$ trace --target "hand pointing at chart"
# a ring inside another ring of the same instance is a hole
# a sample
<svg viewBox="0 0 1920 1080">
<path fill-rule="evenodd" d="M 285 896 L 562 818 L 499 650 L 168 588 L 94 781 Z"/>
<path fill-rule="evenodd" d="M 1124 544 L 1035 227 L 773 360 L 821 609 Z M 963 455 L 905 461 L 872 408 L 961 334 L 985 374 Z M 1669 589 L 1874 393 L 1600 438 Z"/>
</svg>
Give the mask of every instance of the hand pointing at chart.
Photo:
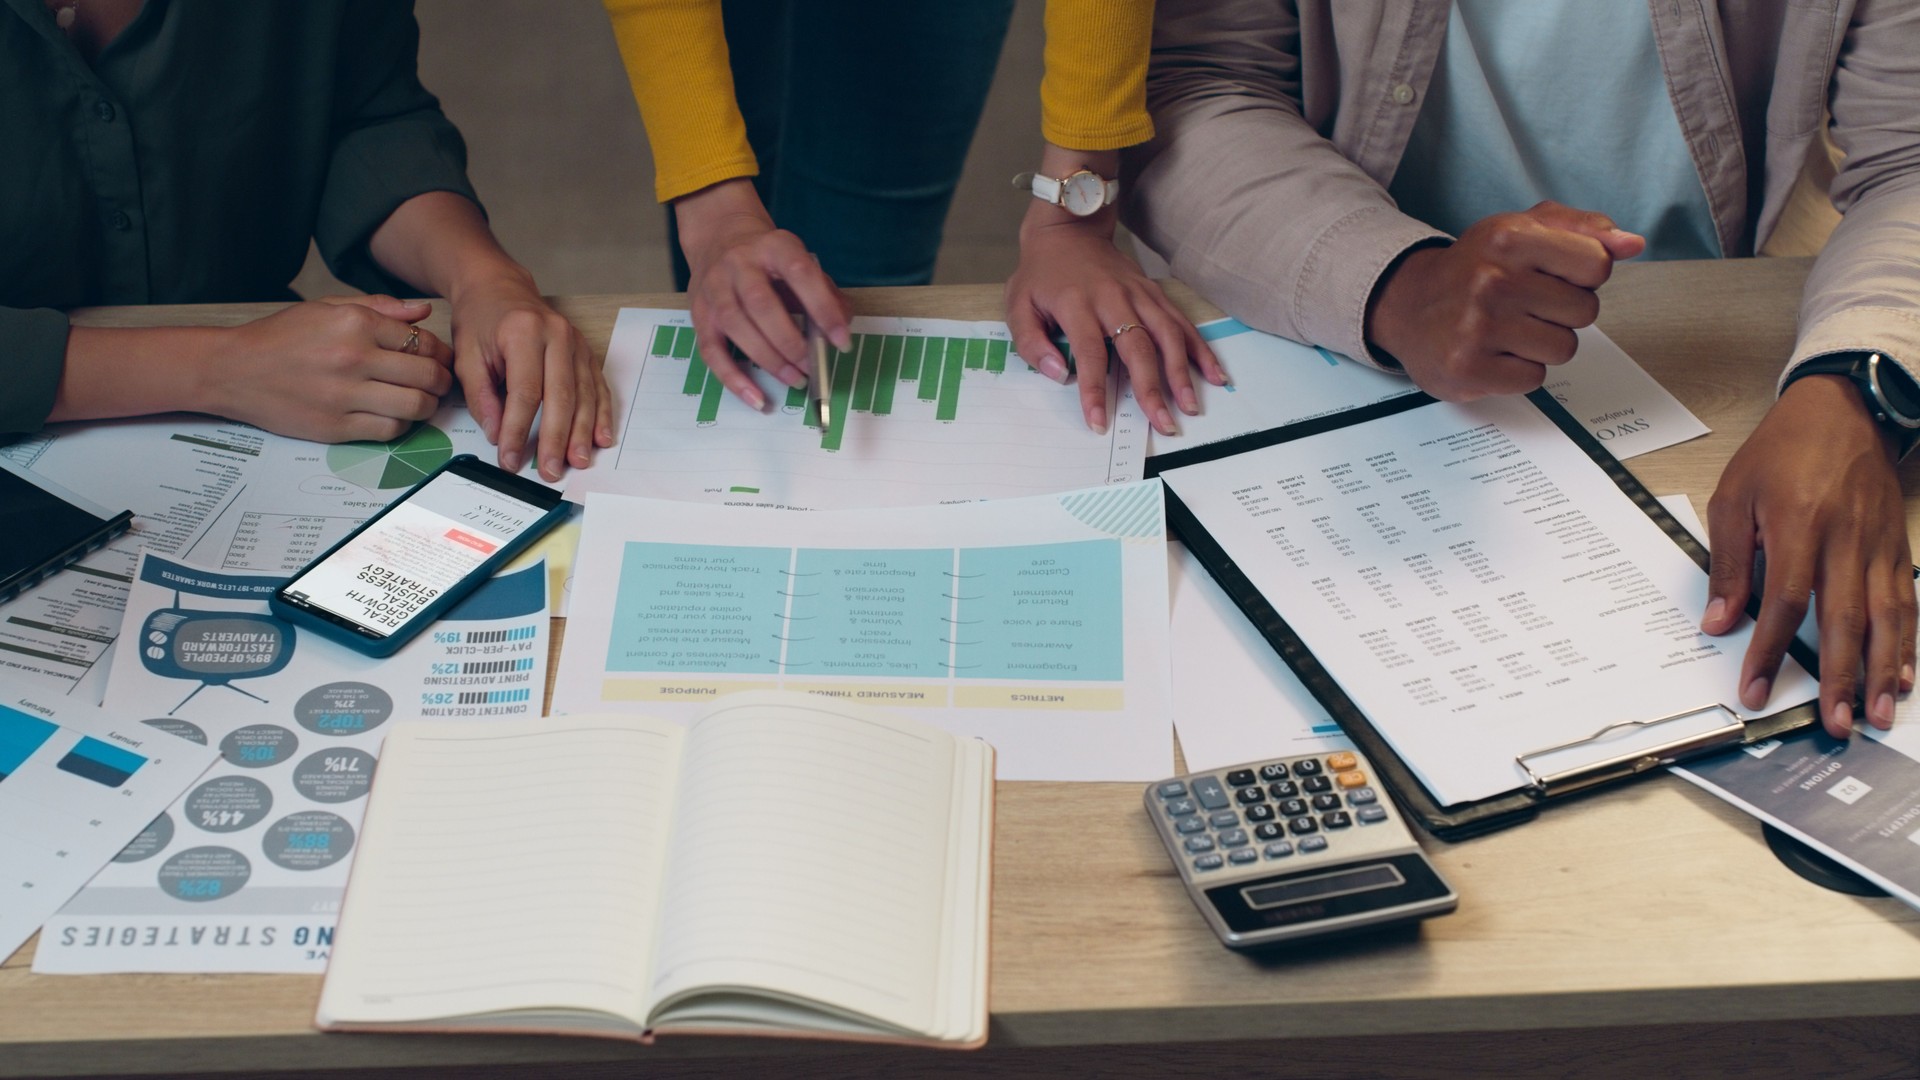
<svg viewBox="0 0 1920 1080">
<path fill-rule="evenodd" d="M 837 348 L 849 350 L 851 310 L 846 300 L 796 234 L 777 228 L 748 180 L 738 179 L 719 183 L 675 201 L 674 210 L 691 273 L 688 294 L 701 358 L 729 391 L 756 410 L 767 407 L 764 393 L 734 357 L 734 350 L 790 388 L 803 386 L 818 373 L 812 371 L 805 337 L 791 315 L 797 309 Z"/>
</svg>

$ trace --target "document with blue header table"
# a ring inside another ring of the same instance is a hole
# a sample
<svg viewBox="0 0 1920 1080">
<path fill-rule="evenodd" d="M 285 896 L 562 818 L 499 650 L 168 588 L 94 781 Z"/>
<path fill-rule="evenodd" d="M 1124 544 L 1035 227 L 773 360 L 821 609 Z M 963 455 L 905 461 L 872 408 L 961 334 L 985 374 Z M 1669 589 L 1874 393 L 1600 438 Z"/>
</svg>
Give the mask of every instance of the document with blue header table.
<svg viewBox="0 0 1920 1080">
<path fill-rule="evenodd" d="M 724 693 L 781 688 L 899 709 L 956 734 L 984 738 L 996 748 L 1001 779 L 1146 780 L 1165 775 L 1172 763 L 1168 645 L 1168 588 L 1162 492 L 1157 480 L 1042 496 L 909 509 L 796 512 L 591 495 L 575 575 L 597 587 L 576 591 L 554 689 L 554 712 L 633 711 L 684 720 Z"/>
</svg>

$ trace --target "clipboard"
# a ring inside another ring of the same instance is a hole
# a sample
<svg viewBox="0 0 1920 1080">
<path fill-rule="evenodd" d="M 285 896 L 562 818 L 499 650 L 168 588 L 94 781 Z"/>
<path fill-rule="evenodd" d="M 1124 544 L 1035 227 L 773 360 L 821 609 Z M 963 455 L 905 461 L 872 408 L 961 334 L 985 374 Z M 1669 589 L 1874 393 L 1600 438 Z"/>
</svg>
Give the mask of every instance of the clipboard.
<svg viewBox="0 0 1920 1080">
<path fill-rule="evenodd" d="M 1720 749 L 1762 741 L 1818 723 L 1817 702 L 1803 703 L 1774 714 L 1745 720 L 1724 704 L 1706 701 L 1664 716 L 1625 719 L 1573 741 L 1526 751 L 1514 759 L 1530 781 L 1519 788 L 1479 800 L 1443 805 L 1315 657 L 1305 643 L 1169 486 L 1165 492 L 1168 524 L 1340 727 L 1372 761 L 1375 770 L 1409 813 L 1438 838 L 1454 841 L 1531 820 L 1543 806 L 1646 774 L 1679 761 Z M 1400 414 L 1438 402 L 1431 395 L 1415 392 L 1378 403 L 1146 459 L 1147 477 Z M 1601 443 L 1543 389 L 1525 396 L 1705 572 L 1709 553 Z M 1703 718 L 1716 721 L 1713 726 L 1653 745 L 1560 768 L 1548 767 L 1546 758 L 1605 738 L 1624 728 L 1684 727 Z M 1797 639 L 1789 644 L 1789 654 L 1817 679 L 1818 658 Z M 1749 616 L 1758 616 L 1760 601 L 1757 589 L 1746 606 Z"/>
</svg>

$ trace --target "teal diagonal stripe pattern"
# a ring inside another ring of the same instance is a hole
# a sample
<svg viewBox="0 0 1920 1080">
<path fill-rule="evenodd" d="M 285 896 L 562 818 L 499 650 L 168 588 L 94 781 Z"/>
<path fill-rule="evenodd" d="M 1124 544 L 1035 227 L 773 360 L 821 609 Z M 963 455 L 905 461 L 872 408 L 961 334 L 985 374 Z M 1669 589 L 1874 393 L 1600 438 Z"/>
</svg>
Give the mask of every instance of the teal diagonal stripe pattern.
<svg viewBox="0 0 1920 1080">
<path fill-rule="evenodd" d="M 1164 534 L 1164 509 L 1162 485 L 1158 479 L 1073 493 L 1060 496 L 1060 505 L 1080 521 L 1109 535 L 1131 538 L 1161 538 Z"/>
</svg>

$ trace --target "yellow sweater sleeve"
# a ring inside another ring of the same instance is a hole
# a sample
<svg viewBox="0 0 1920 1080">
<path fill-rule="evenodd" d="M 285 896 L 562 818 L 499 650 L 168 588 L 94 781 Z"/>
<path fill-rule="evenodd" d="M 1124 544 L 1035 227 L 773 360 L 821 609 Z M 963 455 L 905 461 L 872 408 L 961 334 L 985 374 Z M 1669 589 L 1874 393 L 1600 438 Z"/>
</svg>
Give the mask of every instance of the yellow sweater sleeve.
<svg viewBox="0 0 1920 1080">
<path fill-rule="evenodd" d="M 603 0 L 648 137 L 655 162 L 656 197 L 663 203 L 728 179 L 756 175 L 758 168 L 735 97 L 719 0 Z"/>
<path fill-rule="evenodd" d="M 1044 70 L 1041 92 L 1043 135 L 1050 143 L 1073 150 L 1111 150 L 1138 144 L 1152 138 L 1153 128 L 1146 106 L 1145 81 L 1151 44 L 1154 0 L 1046 0 Z"/>
</svg>

